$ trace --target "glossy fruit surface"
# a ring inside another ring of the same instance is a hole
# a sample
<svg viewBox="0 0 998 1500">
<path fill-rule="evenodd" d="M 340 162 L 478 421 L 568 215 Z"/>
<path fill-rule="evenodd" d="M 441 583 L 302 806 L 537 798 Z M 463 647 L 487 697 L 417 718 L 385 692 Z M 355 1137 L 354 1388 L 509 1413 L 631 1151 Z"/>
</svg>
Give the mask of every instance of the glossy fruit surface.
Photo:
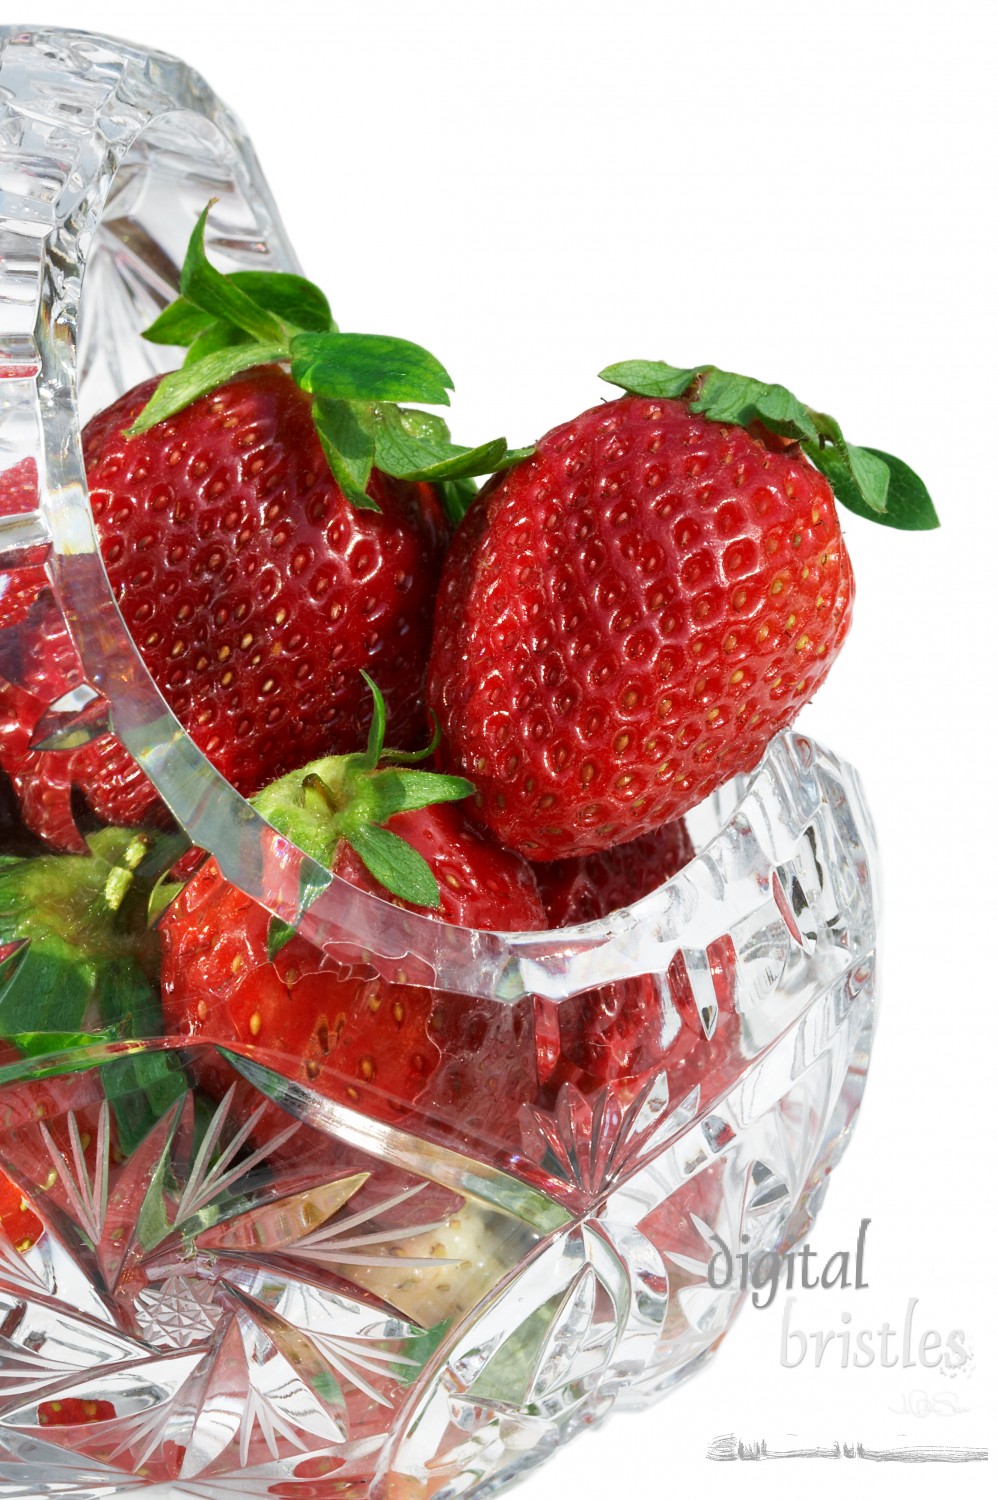
<svg viewBox="0 0 998 1500">
<path fill-rule="evenodd" d="M 172 709 L 213 763 L 244 795 L 315 755 L 352 750 L 362 743 L 370 712 L 361 668 L 375 672 L 386 698 L 392 742 L 405 746 L 422 730 L 424 668 L 446 524 L 431 485 L 400 481 L 374 471 L 368 488 L 381 510 L 360 510 L 346 500 L 329 471 L 305 396 L 282 368 L 274 364 L 244 373 L 139 436 L 122 435 L 157 387 L 154 380 L 137 387 L 89 423 L 82 437 L 93 513 L 112 588 L 133 638 Z M 40 565 L 0 602 L 0 626 L 18 625 L 0 695 L 0 761 L 19 794 L 28 825 L 59 848 L 79 847 L 69 803 L 75 785 L 99 818 L 125 825 L 155 818 L 158 805 L 153 789 L 125 752 L 104 734 L 74 750 L 37 748 L 39 726 L 50 706 L 83 679 L 76 655 Z M 11 505 L 27 479 L 19 473 L 7 479 Z"/>
<path fill-rule="evenodd" d="M 498 839 L 537 861 L 590 853 L 628 840 L 682 815 L 732 774 L 753 768 L 773 734 L 788 724 L 824 679 L 848 629 L 854 585 L 830 485 L 794 446 L 694 414 L 685 401 L 628 395 L 583 413 L 541 439 L 535 454 L 489 484 L 472 505 L 447 556 L 436 615 L 427 697 L 441 723 L 452 764 L 479 786 L 476 814 Z"/>
<path fill-rule="evenodd" d="M 417 1102 L 425 1112 L 460 1120 L 467 1131 L 501 1132 L 521 1102 L 536 1093 L 534 1050 L 524 1010 L 411 985 L 386 983 L 376 976 L 359 951 L 354 965 L 323 953 L 298 936 L 268 957 L 269 913 L 222 877 L 212 860 L 186 886 L 163 919 L 163 1000 L 166 1031 L 250 1051 L 258 1060 L 336 1100 L 380 1119 L 397 1120 Z M 546 921 L 532 872 L 525 862 L 492 844 L 450 803 L 395 815 L 387 827 L 425 858 L 440 885 L 440 908 L 430 914 L 461 925 L 518 930 L 544 927 Z M 336 872 L 363 889 L 384 895 L 352 850 L 344 849 L 336 863 Z M 201 1077 L 215 1093 L 233 1081 L 226 1065 L 209 1061 Z"/>
</svg>

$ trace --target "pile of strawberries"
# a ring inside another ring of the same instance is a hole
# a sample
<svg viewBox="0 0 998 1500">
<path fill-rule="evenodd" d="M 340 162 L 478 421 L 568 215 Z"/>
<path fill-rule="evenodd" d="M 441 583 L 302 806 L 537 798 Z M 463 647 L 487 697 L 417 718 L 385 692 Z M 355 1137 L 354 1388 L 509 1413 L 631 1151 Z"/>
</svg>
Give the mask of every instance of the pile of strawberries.
<svg viewBox="0 0 998 1500">
<path fill-rule="evenodd" d="M 179 371 L 130 391 L 86 427 L 83 446 L 93 513 L 107 572 L 127 627 L 172 710 L 207 757 L 280 830 L 348 881 L 448 922 L 495 930 L 540 929 L 594 920 L 651 892 L 693 856 L 682 815 L 733 774 L 749 770 L 825 679 L 849 629 L 854 583 L 835 502 L 877 521 L 917 530 L 937 523 L 929 499 L 913 472 L 892 456 L 846 443 L 835 420 L 803 406 L 787 390 L 714 369 L 635 361 L 602 372 L 620 391 L 516 453 L 501 438 L 465 449 L 423 405 L 447 404 L 450 377 L 429 353 L 403 340 L 340 332 L 320 291 L 302 278 L 254 271 L 221 276 L 204 252 L 206 209 L 191 239 L 178 298 L 146 335 L 189 350 Z M 581 1087 L 639 1076 L 689 1054 L 693 1035 L 671 1035 L 654 982 L 609 985 L 561 1008 L 559 1036 L 538 1042 L 524 1013 L 412 986 L 387 984 L 331 960 L 276 923 L 207 861 L 188 878 L 160 918 L 162 1004 L 168 1033 L 235 1046 L 366 1112 L 396 1120 L 410 1105 L 500 1135 L 519 1104 L 570 1078 Z M 168 829 L 169 812 L 91 706 L 66 735 L 51 730 L 83 675 L 39 560 L 0 592 L 0 760 L 27 829 L 51 849 L 88 858 L 85 834 L 99 824 Z M 0 475 L 0 512 L 22 509 L 36 482 L 30 465 Z M 228 1081 L 219 1062 L 202 1075 L 217 1090 Z M 4 940 L 20 930 L 13 900 Z"/>
</svg>

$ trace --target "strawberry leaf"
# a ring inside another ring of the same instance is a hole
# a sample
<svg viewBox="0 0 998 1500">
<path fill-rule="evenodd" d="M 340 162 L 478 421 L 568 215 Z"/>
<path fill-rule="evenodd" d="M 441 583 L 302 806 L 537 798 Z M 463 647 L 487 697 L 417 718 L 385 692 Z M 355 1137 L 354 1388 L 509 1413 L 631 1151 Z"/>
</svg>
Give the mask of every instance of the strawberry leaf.
<svg viewBox="0 0 998 1500">
<path fill-rule="evenodd" d="M 826 476 L 838 501 L 852 512 L 881 524 L 908 530 L 932 529 L 940 523 L 923 481 L 901 460 L 880 450 L 848 444 L 835 418 L 806 407 L 785 387 L 735 375 L 706 364 L 687 370 L 661 362 L 629 361 L 606 367 L 599 376 L 633 394 L 660 399 L 688 398 L 689 409 L 715 421 L 748 427 L 757 422 L 772 432 L 798 441 L 809 460 Z"/>
<path fill-rule="evenodd" d="M 385 702 L 382 693 L 368 673 L 362 670 L 361 675 L 372 696 L 372 717 L 366 750 L 360 761 L 367 769 L 374 770 L 382 754 L 387 723 L 387 714 Z"/>
<path fill-rule="evenodd" d="M 428 351 L 408 341 L 380 335 L 336 333 L 298 334 L 291 341 L 292 376 L 303 390 L 330 400 L 365 401 L 415 401 L 447 405 L 453 384 L 445 369 Z"/>
<path fill-rule="evenodd" d="M 286 346 L 289 330 L 283 321 L 260 306 L 229 277 L 224 275 L 211 265 L 205 252 L 204 235 L 207 218 L 213 203 L 210 202 L 202 213 L 190 238 L 180 278 L 180 292 L 190 302 L 213 317 L 241 329 L 261 344 L 279 344 Z"/>
<path fill-rule="evenodd" d="M 439 481 L 436 487 L 446 516 L 455 530 L 478 494 L 478 488 L 472 479 Z"/>
<path fill-rule="evenodd" d="M 440 892 L 435 878 L 425 859 L 403 839 L 383 828 L 363 826 L 346 834 L 347 840 L 376 881 L 391 893 L 414 905 L 435 908 L 440 906 Z"/>
<path fill-rule="evenodd" d="M 599 374 L 599 378 L 622 388 L 629 393 L 658 399 L 677 399 L 687 391 L 703 366 L 686 369 L 672 366 L 664 362 L 635 360 L 621 362 L 604 368 Z"/>
<path fill-rule="evenodd" d="M 899 458 L 881 450 L 864 448 L 857 450 L 867 458 L 875 459 L 885 466 L 889 475 L 885 510 L 879 511 L 862 503 L 843 499 L 844 504 L 855 513 L 879 524 L 903 530 L 929 530 L 938 528 L 940 524 L 938 516 L 925 484 L 913 470 Z"/>
<path fill-rule="evenodd" d="M 143 332 L 142 337 L 152 343 L 175 346 L 188 346 L 216 321 L 210 314 L 197 307 L 185 297 L 180 297 L 165 308 L 148 328 Z"/>
<path fill-rule="evenodd" d="M 102 1068 L 101 1079 L 105 1094 L 114 1113 L 120 1149 L 127 1155 L 138 1147 L 152 1128 L 187 1091 L 190 1085 L 178 1058 L 168 1053 L 151 1051 L 138 1053 L 109 1062 Z"/>
<path fill-rule="evenodd" d="M 143 433 L 242 372 L 255 366 L 280 360 L 283 356 L 282 346 L 247 343 L 219 350 L 198 361 L 164 377 L 126 435 L 133 436 Z"/>
<path fill-rule="evenodd" d="M 336 327 L 327 298 L 318 286 L 300 275 L 292 273 L 247 270 L 231 273 L 225 278 L 246 295 L 259 307 L 278 316 L 281 320 L 301 330 L 316 332 L 334 331 Z"/>
<path fill-rule="evenodd" d="M 765 383 L 709 367 L 703 367 L 698 393 L 690 402 L 690 410 L 702 414 L 715 421 L 726 422 L 745 427 L 756 421 L 777 434 L 799 440 L 816 438 L 817 430 L 806 408 L 784 386 Z"/>
<path fill-rule="evenodd" d="M 869 517 L 883 518 L 886 508 L 890 474 L 888 467 L 870 452 L 847 443 L 836 420 L 824 413 L 814 413 L 818 439 L 803 445 L 807 457 L 828 479 L 837 498 L 846 508 Z"/>
<path fill-rule="evenodd" d="M 335 326 L 327 299 L 319 287 L 302 277 L 294 274 L 259 271 L 236 271 L 224 278 L 249 297 L 259 308 L 272 313 L 298 330 L 320 332 L 334 330 Z M 223 323 L 182 295 L 166 307 L 142 335 L 147 341 L 163 345 L 189 346 L 210 329 L 231 330 L 230 343 L 238 336 L 249 337 L 231 323 Z"/>
<path fill-rule="evenodd" d="M 374 438 L 362 404 L 339 400 L 318 399 L 312 403 L 313 421 L 331 471 L 346 498 L 358 509 L 378 512 L 380 508 L 366 492 L 374 464 L 375 452 Z"/>
<path fill-rule="evenodd" d="M 268 927 L 267 944 L 267 951 L 268 961 L 272 962 L 277 955 L 296 935 L 296 928 L 276 916 L 272 916 Z"/>
<path fill-rule="evenodd" d="M 474 794 L 474 784 L 464 778 L 440 773 L 406 770 L 395 771 L 386 769 L 371 779 L 370 799 L 372 807 L 372 821 L 382 822 L 399 812 L 416 810 L 443 802 L 462 800 Z"/>
<path fill-rule="evenodd" d="M 519 461 L 534 450 L 530 449 L 510 451 L 503 437 L 473 448 L 452 443 L 446 423 L 438 415 L 378 402 L 372 408 L 375 439 L 375 463 L 380 470 L 402 480 L 436 482 L 489 474 Z"/>
<path fill-rule="evenodd" d="M 192 341 L 183 362 L 183 368 L 189 368 L 197 364 L 209 356 L 223 350 L 239 346 L 258 347 L 248 335 L 229 324 L 212 319 L 206 326 Z"/>
</svg>

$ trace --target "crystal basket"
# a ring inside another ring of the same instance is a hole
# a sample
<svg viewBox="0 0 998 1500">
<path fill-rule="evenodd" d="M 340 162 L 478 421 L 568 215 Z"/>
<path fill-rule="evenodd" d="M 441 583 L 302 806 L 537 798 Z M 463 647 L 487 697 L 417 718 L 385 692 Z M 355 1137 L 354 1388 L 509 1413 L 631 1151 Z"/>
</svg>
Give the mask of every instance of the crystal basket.
<svg viewBox="0 0 998 1500">
<path fill-rule="evenodd" d="M 28 603 L 42 595 L 79 658 L 72 687 L 43 708 L 32 743 L 56 752 L 103 735 L 148 775 L 190 843 L 212 854 L 229 881 L 346 969 L 360 965 L 382 985 L 428 988 L 461 1010 L 465 1070 L 476 1073 L 475 1037 L 498 1036 L 511 1071 L 494 1077 L 492 1106 L 463 1112 L 384 1099 L 374 1106 L 285 1078 L 280 1059 L 247 1043 L 221 1054 L 149 1024 L 130 1035 L 67 1036 L 31 1025 L 31 997 L 14 991 L 22 947 L 0 948 L 0 1179 L 14 1188 L 21 1233 L 0 1217 L 0 1494 L 123 1496 L 164 1482 L 189 1495 L 409 1500 L 492 1494 L 612 1408 L 650 1403 L 707 1362 L 746 1294 L 709 1271 L 719 1245 L 757 1259 L 787 1250 L 807 1232 L 857 1116 L 874 1024 L 875 842 L 855 773 L 822 747 L 792 731 L 775 738 L 753 775 L 733 781 L 689 819 L 697 856 L 655 893 L 599 922 L 550 932 L 500 933 L 445 926 L 357 890 L 280 837 L 208 762 L 170 711 L 119 615 L 96 542 L 81 454 L 81 422 L 134 383 L 178 362 L 138 334 L 174 295 L 189 230 L 211 197 L 211 257 L 221 269 L 297 267 L 248 140 L 200 77 L 177 60 L 86 33 L 0 31 L 0 471 L 31 476 L 0 504 L 0 689 L 29 691 Z M 598 1080 L 565 1049 L 571 1008 L 632 992 L 655 1007 L 664 1064 Z M 5 813 L 2 853 L 27 857 L 37 848 Z"/>
</svg>

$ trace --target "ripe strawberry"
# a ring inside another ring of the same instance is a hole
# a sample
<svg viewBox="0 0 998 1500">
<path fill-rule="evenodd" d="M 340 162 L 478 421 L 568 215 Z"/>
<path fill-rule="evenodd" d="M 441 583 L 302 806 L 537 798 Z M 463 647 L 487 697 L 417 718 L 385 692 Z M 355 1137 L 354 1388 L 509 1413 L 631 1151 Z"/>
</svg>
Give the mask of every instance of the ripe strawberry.
<svg viewBox="0 0 998 1500">
<path fill-rule="evenodd" d="M 170 907 L 161 925 L 163 948 L 162 990 L 166 1031 L 224 1046 L 251 1048 L 259 1061 L 377 1119 L 398 1120 L 418 1100 L 421 1111 L 486 1136 L 503 1136 L 520 1101 L 536 1093 L 532 1038 L 524 1007 L 503 1007 L 413 985 L 387 983 L 372 974 L 359 949 L 354 968 L 341 950 L 334 958 L 294 935 L 274 955 L 272 919 L 266 911 L 226 880 L 212 860 L 195 875 Z M 377 712 L 367 755 L 321 761 L 284 778 L 253 800 L 271 823 L 349 882 L 383 896 L 386 883 L 401 904 L 453 923 L 489 929 L 543 928 L 545 915 L 527 862 L 493 845 L 451 805 L 428 805 L 433 798 L 466 797 L 472 788 L 464 781 L 376 765 L 381 754 Z M 218 1059 L 199 1065 L 200 1082 L 217 1094 L 231 1083 L 231 1071 Z M 402 849 L 430 881 L 429 889 L 398 873 Z M 375 836 L 395 842 L 391 868 L 371 845 Z M 367 804 L 370 820 L 366 832 L 357 828 L 357 810 Z M 278 1121 L 277 1113 L 263 1126 L 269 1135 Z"/>
<path fill-rule="evenodd" d="M 664 1017 L 662 989 L 656 976 L 644 976 L 599 987 L 561 1003 L 557 1009 L 557 1034 L 542 1044 L 541 1069 L 545 1081 L 555 1087 L 566 1078 L 590 1086 L 644 1074 L 678 1061 L 679 1047 Z M 685 823 L 681 819 L 629 843 L 599 853 L 534 866 L 550 926 L 561 927 L 595 921 L 646 896 L 678 872 L 695 854 Z"/>
<path fill-rule="evenodd" d="M 38 1426 L 54 1427 L 70 1427 L 112 1420 L 118 1413 L 114 1403 L 105 1399 L 87 1400 L 77 1397 L 66 1397 L 38 1403 Z"/>
<path fill-rule="evenodd" d="M 41 1223 L 21 1189 L 0 1169 L 0 1232 L 16 1250 L 22 1253 L 31 1248 L 44 1230 Z"/>
<path fill-rule="evenodd" d="M 94 520 L 112 588 L 133 638 L 172 709 L 214 765 L 245 795 L 311 757 L 356 749 L 368 715 L 359 671 L 376 670 L 388 704 L 395 744 L 410 743 L 424 721 L 423 680 L 446 525 L 438 486 L 504 461 L 503 440 L 470 451 L 451 444 L 441 419 L 394 406 L 395 398 L 447 402 L 448 375 L 432 356 L 405 341 L 339 333 L 319 290 L 298 277 L 254 272 L 221 277 L 204 258 L 204 214 L 191 240 L 181 285 L 185 293 L 148 332 L 153 341 L 192 345 L 182 371 L 137 386 L 86 426 L 83 446 Z M 100 819 L 128 826 L 165 817 L 146 776 L 108 735 L 86 739 L 105 724 L 72 720 L 54 745 L 43 722 L 52 705 L 83 680 L 81 668 L 44 575 L 42 559 L 34 559 L 0 590 L 0 634 L 16 625 L 0 661 L 0 761 L 21 800 L 26 824 L 58 848 L 82 849 L 70 800 L 76 786 Z M 0 509 L 30 509 L 34 466 L 21 464 L 0 481 Z"/>
<path fill-rule="evenodd" d="M 694 849 L 685 823 L 681 818 L 632 841 L 595 854 L 536 865 L 535 872 L 550 927 L 562 927 L 599 920 L 613 911 L 642 899 L 667 881 L 694 857 Z"/>
<path fill-rule="evenodd" d="M 538 862 L 601 850 L 681 816 L 733 773 L 753 768 L 773 734 L 787 725 L 822 681 L 842 644 L 850 619 L 854 584 L 825 467 L 846 505 L 906 526 L 934 524 L 931 504 L 906 466 L 888 456 L 846 445 L 834 420 L 804 409 L 787 391 L 713 371 L 633 364 L 603 373 L 633 393 L 584 413 L 542 438 L 534 455 L 485 487 L 472 505 L 448 554 L 436 614 L 428 689 L 453 765 L 477 781 L 476 815 L 501 841 Z"/>
</svg>

